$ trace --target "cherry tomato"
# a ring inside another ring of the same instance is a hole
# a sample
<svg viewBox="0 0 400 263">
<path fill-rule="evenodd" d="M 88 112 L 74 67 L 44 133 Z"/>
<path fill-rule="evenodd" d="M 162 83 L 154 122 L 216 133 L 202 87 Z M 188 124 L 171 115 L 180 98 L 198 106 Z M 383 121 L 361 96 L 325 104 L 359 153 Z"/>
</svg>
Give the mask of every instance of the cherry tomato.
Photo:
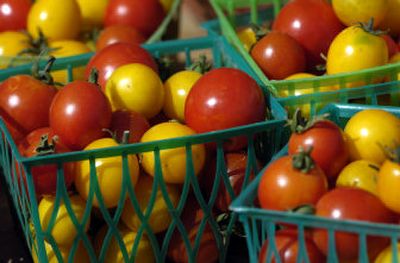
<svg viewBox="0 0 400 263">
<path fill-rule="evenodd" d="M 298 254 L 302 248 L 299 248 L 300 244 L 299 245 L 298 230 L 289 228 L 290 229 L 286 229 L 277 231 L 274 238 L 281 262 L 288 263 L 297 263 Z M 307 253 L 308 258 L 310 263 L 316 263 L 325 262 L 325 258 L 323 254 L 319 251 L 312 239 L 311 233 L 307 231 L 305 234 L 304 243 L 306 247 Z M 261 249 L 258 262 L 261 263 L 265 263 L 267 259 L 267 252 L 269 248 L 269 243 L 267 239 L 263 245 Z M 277 261 L 273 255 L 271 263 L 276 263 Z"/>
<path fill-rule="evenodd" d="M 140 44 L 145 42 L 146 38 L 136 29 L 132 27 L 123 25 L 113 25 L 103 29 L 97 39 L 96 44 L 96 50 L 100 50 L 105 47 L 115 43 L 127 43 Z"/>
<path fill-rule="evenodd" d="M 393 36 L 399 36 L 400 32 L 400 23 L 398 17 L 398 15 L 400 11 L 400 2 L 397 0 L 388 0 L 388 8 L 383 20 L 379 25 L 379 27 L 383 30 L 389 30 L 389 34 Z"/>
<path fill-rule="evenodd" d="M 392 148 L 400 147 L 400 120 L 394 115 L 383 110 L 375 109 L 367 109 L 369 110 L 364 110 L 357 113 L 349 120 L 344 129 L 344 131 L 347 135 L 348 139 L 347 142 L 351 160 L 356 160 L 363 159 L 371 161 L 379 165 L 383 163 L 386 158 L 384 151 L 382 150 L 382 146 Z"/>
<path fill-rule="evenodd" d="M 246 27 L 241 29 L 236 32 L 239 39 L 242 43 L 245 49 L 245 50 L 249 52 L 253 46 L 257 41 L 256 35 L 254 31 L 251 27 Z"/>
<path fill-rule="evenodd" d="M 114 157 L 102 158 L 96 158 L 96 174 L 98 181 L 99 187 L 104 203 L 107 208 L 112 208 L 117 206 L 121 194 L 123 183 L 122 185 L 123 177 L 123 161 L 121 156 L 112 156 Z M 77 190 L 82 197 L 87 200 L 92 187 L 90 183 L 90 174 L 91 172 L 89 159 L 81 162 L 77 165 L 75 183 Z M 133 187 L 136 185 L 139 174 L 139 165 L 136 155 L 128 155 L 128 164 L 130 181 Z M 114 139 L 108 138 L 102 138 L 93 141 L 84 148 L 84 150 L 91 150 L 118 146 L 118 143 Z M 93 204 L 95 207 L 99 207 L 99 203 L 96 195 L 93 199 Z"/>
<path fill-rule="evenodd" d="M 299 42 L 303 47 L 306 53 L 307 65 L 309 70 L 313 70 L 315 65 L 325 63 L 320 54 L 326 54 L 331 43 L 334 38 L 343 28 L 343 26 L 335 14 L 331 6 L 327 1 L 321 0 L 294 0 L 286 4 L 280 11 L 273 24 L 272 29 L 286 33 Z"/>
<path fill-rule="evenodd" d="M 11 61 L 11 57 L 18 56 L 21 51 L 26 50 L 31 47 L 30 44 L 30 40 L 28 35 L 22 32 L 14 31 L 7 31 L 3 32 L 0 32 L 0 52 L 1 60 L 0 68 L 2 69 L 8 67 Z"/>
<path fill-rule="evenodd" d="M 306 60 L 305 53 L 301 45 L 294 39 L 290 36 L 288 34 L 276 31 L 271 31 L 257 42 L 253 47 L 251 51 L 251 56 L 260 67 L 266 76 L 270 79 L 283 79 L 295 73 L 305 71 L 306 67 Z M 286 61 L 283 64 L 282 61 Z"/>
<path fill-rule="evenodd" d="M 263 172 L 258 189 L 258 197 L 261 207 L 265 209 L 280 210 L 284 211 L 294 209 L 303 205 L 311 205 L 316 204 L 318 200 L 328 189 L 327 181 L 324 173 L 316 163 L 312 168 L 300 167 L 295 167 L 296 163 L 293 158 L 293 156 L 285 156 L 276 160 L 269 165 L 267 169 Z M 300 171 L 305 168 L 307 171 Z"/>
<path fill-rule="evenodd" d="M 90 259 L 86 249 L 82 242 L 80 242 L 74 254 L 73 260 L 70 262 L 77 263 L 90 263 Z M 44 242 L 46 254 L 49 263 L 58 263 L 59 261 L 54 251 L 52 246 L 47 242 L 46 241 Z M 57 246 L 60 251 L 61 256 L 64 262 L 68 262 L 68 259 L 70 255 L 72 247 L 67 247 Z M 32 258 L 34 263 L 40 263 L 40 261 L 36 253 L 36 249 L 32 249 Z"/>
<path fill-rule="evenodd" d="M 128 143 L 135 143 L 139 142 L 144 133 L 151 127 L 147 119 L 143 115 L 133 111 L 123 110 L 117 110 L 112 113 L 112 118 L 110 128 L 111 132 L 115 133 L 117 141 L 122 141 L 124 131 L 129 131 L 129 139 Z"/>
<path fill-rule="evenodd" d="M 86 67 L 85 76 L 87 80 L 90 75 L 92 68 L 96 68 L 99 72 L 99 77 L 98 82 L 104 91 L 106 86 L 106 82 L 110 77 L 113 72 L 116 68 L 126 64 L 137 63 L 141 63 L 146 65 L 153 69 L 156 72 L 158 72 L 158 67 L 155 61 L 151 56 L 149 52 L 144 49 L 137 44 L 119 43 L 115 43 L 105 48 L 98 52 L 93 56 L 89 62 Z"/>
<path fill-rule="evenodd" d="M 83 31 L 88 31 L 92 30 L 96 28 L 100 28 L 103 26 L 103 22 L 107 5 L 110 0 L 76 0 L 76 1 L 79 6 L 81 12 L 82 20 L 82 25 L 81 27 Z"/>
<path fill-rule="evenodd" d="M 394 223 L 396 218 L 392 212 L 386 208 L 379 198 L 372 194 L 359 188 L 344 187 L 340 187 L 332 190 L 321 197 L 316 206 L 316 216 L 331 218 L 337 220 L 356 220 L 365 221 L 373 223 Z M 336 250 L 339 260 L 353 260 L 358 258 L 359 248 L 359 238 L 357 234 L 347 232 L 335 231 L 335 242 Z M 367 241 L 368 251 L 370 258 L 374 258 L 380 251 L 388 245 L 391 239 L 375 236 L 367 236 Z M 324 229 L 315 229 L 313 233 L 313 239 L 320 251 L 327 255 L 328 251 L 328 232 Z"/>
<path fill-rule="evenodd" d="M 252 78 L 244 72 L 238 69 L 230 68 L 219 68 L 212 70 L 205 74 L 194 84 L 187 97 L 185 105 L 185 118 L 187 125 L 199 133 L 221 130 L 262 121 L 266 118 L 266 105 L 262 90 Z M 224 145 L 225 149 L 232 151 L 239 150 L 247 144 L 245 138 L 232 138 L 229 142 Z"/>
<path fill-rule="evenodd" d="M 91 142 L 104 136 L 104 129 L 108 129 L 111 121 L 112 112 L 110 104 L 106 96 L 96 84 L 78 80 L 70 83 L 59 91 L 53 101 L 50 108 L 50 126 L 55 132 L 71 150 L 81 150 Z"/>
<path fill-rule="evenodd" d="M 399 173 L 400 175 L 400 164 L 394 161 L 387 160 L 383 162 L 383 163 L 379 171 L 377 178 L 377 188 L 378 196 L 387 207 L 396 212 L 400 214 L 400 204 L 399 199 L 398 186 L 400 186 Z"/>
<path fill-rule="evenodd" d="M 146 221 L 154 233 L 159 233 L 167 229 L 171 223 L 172 220 L 169 208 L 161 191 L 157 184 L 157 194 L 150 215 Z M 145 214 L 149 208 L 149 203 L 153 190 L 153 178 L 142 173 L 135 188 L 135 195 L 140 206 L 141 212 Z M 138 231 L 142 223 L 133 206 L 132 205 L 130 200 L 128 199 L 125 204 L 121 217 L 122 221 L 133 231 Z M 176 185 L 167 185 L 168 198 L 169 198 L 174 207 L 177 207 L 180 197 L 180 192 Z"/>
<path fill-rule="evenodd" d="M 32 6 L 28 14 L 27 27 L 28 32 L 35 38 L 39 37 L 39 28 L 49 40 L 75 39 L 79 33 L 81 22 L 81 15 L 79 6 L 75 0 L 64 0 L 61 7 L 58 0 L 36 0 Z"/>
<path fill-rule="evenodd" d="M 49 118 L 48 114 L 53 98 L 56 96 L 57 90 L 54 86 L 48 85 L 28 75 L 18 75 L 10 77 L 0 84 L 0 114 L 7 126 L 14 140 L 17 141 L 21 139 L 30 132 L 38 128 L 49 126 Z"/>
<path fill-rule="evenodd" d="M 162 150 L 160 151 L 160 155 L 163 177 L 166 183 L 178 183 L 180 184 L 184 183 L 186 176 L 186 151 L 185 147 L 180 147 L 178 148 L 174 148 Z M 194 135 L 195 133 L 192 129 L 185 125 L 175 122 L 165 122 L 152 127 L 141 137 L 141 142 L 147 142 L 168 139 L 178 137 Z M 203 144 L 196 144 L 191 147 L 194 170 L 195 175 L 198 175 L 205 163 L 205 148 Z M 146 152 L 141 155 L 141 163 L 143 168 L 149 175 L 154 176 L 155 174 L 155 169 L 154 152 Z"/>
<path fill-rule="evenodd" d="M 150 36 L 158 27 L 161 23 L 165 15 L 163 8 L 159 0 L 148 0 L 144 1 L 140 0 L 114 0 L 109 2 L 106 11 L 104 21 L 104 25 L 107 27 L 113 25 L 127 25 L 132 27 L 136 29 L 146 37 Z"/>
<path fill-rule="evenodd" d="M 107 81 L 105 91 L 106 95 L 110 102 L 113 110 L 124 109 L 138 112 L 148 119 L 152 118 L 160 112 L 163 106 L 164 100 L 164 90 L 162 82 L 160 78 L 155 71 L 146 65 L 138 63 L 133 63 L 120 66 L 115 70 Z"/>
<path fill-rule="evenodd" d="M 4 31 L 17 30 L 24 30 L 27 25 L 27 17 L 33 1 L 27 0 L 0 0 L 0 32 Z"/>
<path fill-rule="evenodd" d="M 297 152 L 300 146 L 306 149 L 311 146 L 312 146 L 311 156 L 315 162 L 324 172 L 329 181 L 335 180 L 342 168 L 347 164 L 349 155 L 342 131 L 335 123 L 327 120 L 316 121 L 309 129 L 292 133 L 289 140 L 289 146 L 288 150 L 289 154 L 293 154 Z"/>
<path fill-rule="evenodd" d="M 375 260 L 374 263 L 392 263 L 393 261 L 392 247 L 390 246 L 387 247 L 387 248 L 381 251 Z M 400 260 L 400 245 L 398 242 L 397 247 L 397 262 L 399 262 Z M 396 261 L 395 259 L 394 261 Z"/>
</svg>

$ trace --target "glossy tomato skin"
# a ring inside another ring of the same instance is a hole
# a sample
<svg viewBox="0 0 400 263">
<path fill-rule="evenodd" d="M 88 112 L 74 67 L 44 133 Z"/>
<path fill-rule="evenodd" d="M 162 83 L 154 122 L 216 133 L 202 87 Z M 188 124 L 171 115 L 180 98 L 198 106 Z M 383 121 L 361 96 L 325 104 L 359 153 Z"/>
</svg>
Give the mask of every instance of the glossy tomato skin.
<svg viewBox="0 0 400 263">
<path fill-rule="evenodd" d="M 104 91 L 106 84 L 106 82 L 110 77 L 114 70 L 118 67 L 126 64 L 137 63 L 141 63 L 146 65 L 153 69 L 158 74 L 158 67 L 155 61 L 152 57 L 149 52 L 144 49 L 137 44 L 121 43 L 115 43 L 105 48 L 98 52 L 93 56 L 89 62 L 86 67 L 85 74 L 87 80 L 93 67 L 99 71 L 98 83 Z"/>
<path fill-rule="evenodd" d="M 103 129 L 108 129 L 111 121 L 112 111 L 108 100 L 98 85 L 83 81 L 74 81 L 65 86 L 58 93 L 51 104 L 50 113 L 50 126 L 55 132 L 71 150 L 80 150 L 93 141 L 105 136 Z"/>
<path fill-rule="evenodd" d="M 316 204 L 320 197 L 328 191 L 328 185 L 325 175 L 319 166 L 317 165 L 307 173 L 304 173 L 292 167 L 292 156 L 284 156 L 271 163 L 264 172 L 258 188 L 258 196 L 261 208 L 268 209 L 286 211 L 296 208 L 303 205 L 311 205 Z"/>
<path fill-rule="evenodd" d="M 112 118 L 110 128 L 111 131 L 116 133 L 116 138 L 118 141 L 122 141 L 124 131 L 129 131 L 129 139 L 128 143 L 135 143 L 139 142 L 144 133 L 151 127 L 147 119 L 141 114 L 134 111 L 124 110 L 117 110 L 112 113 Z"/>
<path fill-rule="evenodd" d="M 21 139 L 30 132 L 38 128 L 49 126 L 49 120 L 48 113 L 53 99 L 57 93 L 57 89 L 53 86 L 45 84 L 38 80 L 28 75 L 17 75 L 9 78 L 0 84 L 0 113 L 8 128 L 13 138 L 17 141 Z"/>
<path fill-rule="evenodd" d="M 341 130 L 337 125 L 330 121 L 319 121 L 311 128 L 302 133 L 292 133 L 288 143 L 289 147 L 288 150 L 289 154 L 293 154 L 297 152 L 300 146 L 306 149 L 310 146 L 314 147 L 311 153 L 311 156 L 318 165 L 324 172 L 329 180 L 335 180 L 342 168 L 348 163 L 349 155 L 345 140 Z"/>
<path fill-rule="evenodd" d="M 400 171 L 400 164 L 389 160 L 383 162 L 377 178 L 377 192 L 379 197 L 386 206 L 393 211 L 400 213 L 399 189 L 400 183 L 399 177 Z"/>
<path fill-rule="evenodd" d="M 397 217 L 374 195 L 361 189 L 348 187 L 340 187 L 332 190 L 323 196 L 318 202 L 316 206 L 316 215 L 318 216 L 330 218 L 338 220 L 356 220 L 367 221 L 373 223 L 395 223 Z M 339 260 L 354 260 L 358 258 L 359 242 L 359 238 L 357 234 L 353 233 L 336 231 L 335 234 L 336 250 Z M 374 258 L 378 253 L 388 245 L 390 241 L 388 238 L 373 236 L 367 236 L 368 251 L 370 258 Z M 315 229 L 313 233 L 313 239 L 320 251 L 327 255 L 328 251 L 328 232 L 324 229 Z"/>
<path fill-rule="evenodd" d="M 286 263 L 296 263 L 297 261 L 298 254 L 300 251 L 300 245 L 298 237 L 298 233 L 297 229 L 289 228 L 276 232 L 275 237 L 274 237 L 281 262 Z M 305 234 L 304 243 L 306 247 L 307 251 L 307 255 L 310 263 L 316 263 L 325 262 L 325 257 L 318 249 L 314 242 L 313 242 L 311 233 L 308 230 Z M 260 252 L 259 259 L 258 263 L 265 263 L 267 258 L 267 254 L 269 242 L 266 240 L 263 245 Z M 277 261 L 273 255 L 271 263 L 276 263 Z"/>
<path fill-rule="evenodd" d="M 119 25 L 127 25 L 137 29 L 145 36 L 151 35 L 157 28 L 161 23 L 165 15 L 163 8 L 159 0 L 148 0 L 144 1 L 140 0 L 114 0 L 109 2 L 106 11 L 104 22 L 104 26 Z"/>
<path fill-rule="evenodd" d="M 27 19 L 28 13 L 33 2 L 29 0 L 0 0 L 0 32 L 4 31 L 15 30 L 21 30 L 26 29 L 27 23 Z"/>
<path fill-rule="evenodd" d="M 144 36 L 136 29 L 132 27 L 124 25 L 114 25 L 105 28 L 102 30 L 96 42 L 96 50 L 100 50 L 105 47 L 115 43 L 127 43 L 140 44 L 146 41 Z"/>
<path fill-rule="evenodd" d="M 258 122 L 265 120 L 266 112 L 266 106 L 262 90 L 252 78 L 241 70 L 232 68 L 220 68 L 212 70 L 201 77 L 192 87 L 186 99 L 185 108 L 185 118 L 187 125 L 193 129 L 198 133 L 210 132 Z M 238 150 L 246 145 L 246 138 L 232 138 L 230 142 L 223 147 L 230 151 Z"/>
<path fill-rule="evenodd" d="M 286 33 L 298 41 L 302 45 L 305 50 L 306 54 L 308 69 L 313 69 L 315 65 L 324 63 L 323 59 L 321 58 L 320 53 L 327 54 L 328 49 L 331 42 L 334 38 L 344 27 L 336 16 L 331 6 L 327 1 L 321 0 L 295 0 L 290 2 L 283 7 L 273 23 L 272 29 Z"/>
<path fill-rule="evenodd" d="M 251 50 L 251 55 L 255 61 L 260 67 L 269 79 L 283 79 L 295 73 L 302 72 L 306 70 L 306 60 L 305 53 L 301 45 L 294 39 L 290 36 L 288 34 L 276 31 L 272 31 L 258 41 Z"/>
</svg>

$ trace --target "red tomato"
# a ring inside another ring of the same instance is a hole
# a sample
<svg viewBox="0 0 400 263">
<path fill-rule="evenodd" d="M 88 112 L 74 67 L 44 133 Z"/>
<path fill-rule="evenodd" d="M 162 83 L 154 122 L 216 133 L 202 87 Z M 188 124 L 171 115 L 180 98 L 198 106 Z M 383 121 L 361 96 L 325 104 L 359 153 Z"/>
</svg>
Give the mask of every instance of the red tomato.
<svg viewBox="0 0 400 263">
<path fill-rule="evenodd" d="M 316 215 L 330 218 L 338 220 L 354 220 L 367 221 L 373 223 L 396 223 L 396 216 L 390 210 L 385 207 L 378 197 L 364 190 L 357 188 L 343 187 L 339 187 L 325 194 L 318 202 L 316 206 Z M 353 233 L 336 231 L 335 234 L 336 250 L 339 260 L 353 260 L 358 258 L 359 242 L 358 234 Z M 370 258 L 373 258 L 389 244 L 390 239 L 382 237 L 372 236 L 367 236 L 368 251 Z M 316 229 L 313 233 L 313 238 L 320 251 L 327 255 L 328 251 L 328 232 L 323 229 Z"/>
<path fill-rule="evenodd" d="M 22 30 L 26 29 L 27 25 L 27 19 L 28 13 L 32 4 L 32 0 L 0 0 L 0 32 L 5 31 L 15 31 Z"/>
<path fill-rule="evenodd" d="M 306 54 L 308 69 L 313 70 L 315 65 L 324 63 L 324 61 L 320 55 L 322 53 L 326 55 L 330 44 L 334 38 L 344 27 L 340 21 L 336 16 L 331 5 L 326 0 L 293 0 L 286 4 L 280 11 L 273 24 L 272 29 L 286 33 L 298 41 L 302 45 L 305 50 Z"/>
<path fill-rule="evenodd" d="M 397 44 L 390 35 L 389 35 L 386 34 L 381 36 L 386 42 L 388 49 L 388 55 L 390 59 L 394 54 L 395 54 L 400 51 L 399 46 Z"/>
<path fill-rule="evenodd" d="M 22 156 L 27 157 L 37 156 L 41 153 L 38 148 L 43 142 L 42 136 L 47 135 L 47 143 L 51 146 L 54 142 L 54 150 L 52 150 L 47 154 L 69 152 L 70 150 L 58 138 L 52 141 L 55 135 L 53 131 L 49 127 L 45 127 L 34 130 L 30 133 L 19 143 L 18 148 Z M 57 164 L 49 164 L 47 165 L 43 165 L 33 166 L 31 169 L 31 173 L 35 187 L 35 191 L 38 196 L 55 193 L 57 188 Z M 63 163 L 64 179 L 67 188 L 71 186 L 74 180 L 75 174 L 73 163 Z M 21 175 L 26 180 L 24 171 Z M 49 149 L 45 147 L 41 150 L 49 150 Z M 19 168 L 17 168 L 17 172 L 19 173 Z"/>
<path fill-rule="evenodd" d="M 112 113 L 110 104 L 107 98 L 98 85 L 83 81 L 75 81 L 70 83 L 60 90 L 54 99 L 50 109 L 50 126 L 54 131 L 71 150 L 80 150 L 93 141 L 104 136 L 105 134 L 103 129 L 108 129 L 111 122 Z"/>
<path fill-rule="evenodd" d="M 86 67 L 85 73 L 85 77 L 88 79 L 90 75 L 92 68 L 96 68 L 99 72 L 98 83 L 104 91 L 106 84 L 106 82 L 117 67 L 127 64 L 136 63 L 141 63 L 146 65 L 152 68 L 156 72 L 158 72 L 158 67 L 156 63 L 149 52 L 144 49 L 137 44 L 121 43 L 115 43 L 105 48 L 98 52 L 93 56 L 89 62 Z"/>
<path fill-rule="evenodd" d="M 14 140 L 17 141 L 21 139 L 30 132 L 38 128 L 49 126 L 49 121 L 48 114 L 51 103 L 57 92 L 57 90 L 54 86 L 48 85 L 28 75 L 17 75 L 9 78 L 0 84 L 0 114 L 7 126 Z"/>
<path fill-rule="evenodd" d="M 124 131 L 129 131 L 129 143 L 135 143 L 139 142 L 143 134 L 150 128 L 150 124 L 144 116 L 138 113 L 133 111 L 123 110 L 118 110 L 112 113 L 112 118 L 110 128 L 111 131 L 116 133 L 116 139 L 121 143 Z"/>
<path fill-rule="evenodd" d="M 107 27 L 113 25 L 127 25 L 132 27 L 136 29 L 142 33 L 146 37 L 152 34 L 158 27 L 161 23 L 165 15 L 163 8 L 159 0 L 114 0 L 109 2 L 106 11 L 104 19 L 104 25 Z"/>
<path fill-rule="evenodd" d="M 316 204 L 320 197 L 327 192 L 328 188 L 326 177 L 321 169 L 316 163 L 313 168 L 306 172 L 303 172 L 294 166 L 293 156 L 284 156 L 271 163 L 262 175 L 258 189 L 258 197 L 261 207 L 265 209 L 279 210 L 284 211 L 291 210 L 303 205 L 311 205 Z"/>
<path fill-rule="evenodd" d="M 265 120 L 266 110 L 266 106 L 262 90 L 252 78 L 241 70 L 232 68 L 219 68 L 212 70 L 205 74 L 194 84 L 187 97 L 185 105 L 185 118 L 187 125 L 199 133 L 221 130 L 262 121 Z M 246 145 L 246 138 L 232 138 L 230 142 L 225 145 L 226 149 L 230 151 L 238 150 Z"/>
<path fill-rule="evenodd" d="M 325 119 L 324 121 L 317 121 L 311 128 L 299 133 L 292 133 L 288 143 L 289 149 L 288 148 L 289 154 L 293 154 L 298 151 L 299 147 L 308 148 L 306 147 L 312 146 L 313 148 L 311 156 L 318 165 L 325 173 L 329 181 L 333 182 L 340 172 L 343 167 L 348 163 L 349 155 L 341 129 L 334 123 Z"/>
<path fill-rule="evenodd" d="M 282 230 L 276 232 L 275 237 L 276 246 L 282 263 L 296 263 L 297 261 L 298 254 L 300 251 L 299 246 L 298 231 L 295 229 L 289 229 L 291 228 Z M 307 250 L 307 255 L 310 263 L 318 263 L 325 262 L 325 257 L 318 249 L 313 240 L 310 232 L 305 232 L 304 241 L 305 246 Z M 268 240 L 266 240 L 263 245 L 260 252 L 259 257 L 259 263 L 265 263 L 267 259 L 268 244 Z M 272 258 L 271 263 L 276 263 L 275 257 L 273 255 Z"/>
<path fill-rule="evenodd" d="M 140 44 L 145 42 L 145 38 L 139 31 L 132 27 L 123 25 L 113 25 L 115 26 L 110 26 L 103 29 L 97 39 L 96 44 L 96 50 L 100 50 L 109 45 L 116 43 L 125 43 Z"/>
<path fill-rule="evenodd" d="M 251 55 L 255 61 L 260 67 L 268 78 L 273 79 L 283 79 L 295 73 L 306 71 L 306 60 L 305 53 L 301 45 L 294 39 L 285 33 L 274 31 L 272 31 L 258 41 L 251 50 Z"/>
</svg>

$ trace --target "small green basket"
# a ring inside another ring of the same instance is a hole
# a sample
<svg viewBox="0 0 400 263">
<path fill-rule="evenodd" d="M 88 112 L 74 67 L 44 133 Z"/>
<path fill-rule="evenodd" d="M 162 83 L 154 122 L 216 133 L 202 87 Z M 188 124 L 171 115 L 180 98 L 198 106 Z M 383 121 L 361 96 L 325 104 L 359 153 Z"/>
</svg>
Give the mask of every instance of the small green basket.
<svg viewBox="0 0 400 263">
<path fill-rule="evenodd" d="M 184 242 L 189 262 L 195 262 L 201 239 L 207 224 L 211 228 L 219 253 L 219 262 L 226 262 L 229 242 L 237 217 L 233 214 L 224 230 L 225 234 L 221 235 L 221 229 L 214 217 L 212 211 L 220 183 L 225 184 L 231 198 L 235 197 L 225 169 L 223 142 L 234 136 L 246 136 L 249 142 L 247 148 L 248 160 L 246 169 L 245 182 L 249 180 L 251 172 L 257 173 L 256 159 L 259 152 L 255 137 L 260 134 L 268 137 L 260 137 L 264 145 L 263 157 L 267 160 L 266 151 L 270 157 L 283 146 L 278 142 L 283 141 L 282 131 L 287 114 L 277 101 L 268 92 L 263 86 L 265 96 L 272 118 L 266 121 L 231 129 L 153 142 L 125 145 L 97 150 L 83 151 L 27 158 L 20 155 L 3 121 L 0 121 L 0 160 L 12 199 L 29 248 L 38 258 L 40 262 L 48 262 L 44 240 L 51 246 L 56 258 L 62 263 L 60 250 L 51 234 L 61 202 L 65 204 L 74 226 L 78 233 L 73 244 L 68 262 L 73 262 L 73 254 L 78 250 L 78 243 L 82 242 L 92 262 L 103 262 L 110 239 L 115 238 L 122 253 L 124 262 L 133 262 L 133 258 L 136 254 L 141 236 L 147 234 L 156 262 L 168 262 L 167 253 L 173 233 L 178 229 Z M 111 211 L 106 208 L 101 200 L 101 196 L 96 175 L 95 162 L 97 158 L 103 158 L 117 156 L 122 157 L 123 184 L 121 196 L 128 195 L 142 223 L 137 232 L 137 237 L 130 248 L 125 247 L 121 235 L 117 230 L 117 227 L 125 200 L 120 199 L 117 207 Z M 89 201 L 96 196 L 101 205 L 96 214 L 101 216 L 108 227 L 99 259 L 96 255 L 90 237 L 85 231 L 84 227 L 90 220 L 93 211 L 92 202 L 87 202 L 82 221 L 80 223 L 73 214 L 69 195 L 64 182 L 63 163 L 89 160 L 91 187 Z M 248 66 L 232 49 L 222 37 L 206 37 L 195 39 L 166 41 L 143 46 L 157 58 L 165 56 L 182 57 L 184 65 L 188 65 L 200 54 L 206 53 L 212 60 L 214 67 L 235 67 L 248 70 Z M 149 208 L 146 212 L 142 213 L 129 178 L 128 163 L 128 156 L 132 154 L 140 154 L 153 151 L 155 158 L 155 174 Z M 49 229 L 42 229 L 31 171 L 33 167 L 46 164 L 57 164 L 57 188 L 54 209 L 50 216 Z M 179 147 L 184 147 L 187 156 L 186 163 L 186 179 L 181 188 L 181 198 L 176 208 L 172 204 L 161 171 L 160 151 Z M 194 172 L 191 147 L 197 144 L 202 144 L 212 142 L 217 144 L 217 155 L 216 160 L 218 173 L 215 177 L 214 185 L 209 199 L 204 197 Z M 168 206 L 172 221 L 161 240 L 150 228 L 147 221 L 154 205 L 157 190 L 161 191 L 162 195 Z M 180 218 L 190 191 L 205 214 L 199 226 L 193 246 Z M 76 57 L 62 58 L 55 62 L 54 69 L 67 69 L 72 80 L 72 68 L 86 64 L 92 55 L 91 53 Z M 31 65 L 23 65 L 17 68 L 11 68 L 0 72 L 0 81 L 14 75 L 29 73 Z M 22 176 L 16 176 L 16 169 L 24 170 L 27 175 L 27 187 L 18 187 L 24 184 Z M 131 255 L 127 252 L 132 247 Z"/>
<path fill-rule="evenodd" d="M 278 253 L 276 248 L 275 237 L 276 226 L 279 224 L 290 224 L 297 227 L 299 235 L 299 251 L 297 257 L 297 262 L 309 262 L 304 239 L 305 229 L 323 229 L 328 231 L 329 239 L 329 254 L 327 258 L 327 263 L 335 263 L 339 262 L 336 252 L 334 237 L 336 231 L 342 231 L 351 233 L 359 236 L 359 244 L 353 244 L 359 246 L 359 263 L 368 262 L 366 237 L 370 235 L 386 237 L 391 240 L 392 253 L 393 257 L 392 263 L 397 263 L 397 243 L 400 237 L 400 229 L 398 225 L 378 224 L 349 220 L 336 220 L 308 215 L 262 209 L 256 204 L 257 200 L 258 188 L 263 172 L 268 166 L 268 164 L 231 204 L 230 209 L 238 214 L 239 219 L 244 225 L 249 253 L 250 262 L 255 263 L 260 262 L 258 258 L 261 248 L 265 240 L 269 240 L 270 244 L 274 244 L 268 254 L 266 262 L 271 262 L 271 257 L 282 257 Z M 343 128 L 351 117 L 358 112 L 367 109 L 381 109 L 400 117 L 400 108 L 389 106 L 377 106 L 354 104 L 329 104 L 319 112 L 322 114 L 328 113 L 330 119 Z M 271 159 L 275 160 L 288 154 L 288 148 L 286 145 L 283 149 Z M 282 262 L 282 258 L 279 259 L 274 262 Z"/>
<path fill-rule="evenodd" d="M 351 83 L 360 83 L 359 86 L 373 84 L 374 80 L 385 78 L 389 81 L 393 81 L 398 79 L 398 74 L 400 71 L 400 63 L 390 64 L 354 72 L 331 75 L 326 75 L 310 78 L 291 80 L 269 80 L 248 53 L 237 36 L 236 31 L 239 27 L 248 26 L 252 23 L 262 24 L 268 22 L 272 22 L 286 1 L 280 0 L 209 0 L 217 15 L 218 19 L 206 22 L 203 25 L 211 35 L 224 35 L 227 39 L 238 51 L 244 58 L 261 81 L 266 85 L 273 95 L 279 97 L 282 92 L 287 94 L 291 97 L 299 90 L 312 88 L 314 92 L 319 92 L 321 87 L 336 86 L 340 89 L 345 89 Z M 343 92 L 341 96 L 347 96 Z"/>
</svg>

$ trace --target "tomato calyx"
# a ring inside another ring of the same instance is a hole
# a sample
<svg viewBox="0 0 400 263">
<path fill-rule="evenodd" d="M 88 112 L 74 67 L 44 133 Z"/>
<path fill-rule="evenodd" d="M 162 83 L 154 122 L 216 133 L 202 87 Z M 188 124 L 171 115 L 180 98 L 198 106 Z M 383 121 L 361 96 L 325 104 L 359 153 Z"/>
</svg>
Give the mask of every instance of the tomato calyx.
<svg viewBox="0 0 400 263">
<path fill-rule="evenodd" d="M 54 154 L 56 150 L 56 145 L 58 138 L 58 136 L 53 136 L 51 139 L 51 141 L 49 141 L 49 135 L 47 134 L 43 134 L 37 147 L 35 148 L 36 156 L 42 156 L 52 154 Z"/>
<path fill-rule="evenodd" d="M 287 121 L 287 125 L 290 126 L 291 132 L 294 133 L 301 134 L 305 132 L 315 126 L 317 122 L 325 121 L 329 115 L 330 114 L 326 114 L 315 116 L 310 120 L 302 116 L 301 110 L 298 107 L 294 113 L 293 118 Z"/>
<path fill-rule="evenodd" d="M 212 65 L 211 62 L 208 61 L 206 56 L 203 54 L 199 56 L 198 60 L 191 64 L 188 68 L 188 70 L 189 70 L 197 72 L 201 74 L 203 74 L 211 70 L 212 69 Z"/>
<path fill-rule="evenodd" d="M 304 215 L 314 215 L 316 211 L 315 207 L 312 205 L 308 204 L 304 204 L 288 210 L 288 212 L 293 213 Z"/>
<path fill-rule="evenodd" d="M 50 73 L 52 67 L 56 59 L 55 57 L 51 56 L 50 56 L 43 70 L 40 70 L 39 64 L 40 58 L 40 57 L 33 62 L 31 70 L 32 74 L 32 75 L 35 79 L 39 80 L 44 83 L 48 85 L 52 85 L 59 84 L 54 82 L 53 78 Z"/>
<path fill-rule="evenodd" d="M 368 21 L 367 23 L 360 22 L 356 25 L 365 31 L 366 32 L 376 36 L 380 36 L 388 33 L 390 31 L 388 30 L 381 30 L 377 29 L 375 30 L 373 29 L 374 25 L 374 19 L 372 16 Z"/>
<path fill-rule="evenodd" d="M 377 144 L 380 146 L 386 157 L 386 158 L 395 163 L 400 164 L 400 147 L 394 148 L 396 149 L 386 146 L 384 146 L 380 144 Z M 379 168 L 375 167 L 372 167 L 372 165 L 368 165 L 372 168 L 377 168 L 379 172 Z"/>
<path fill-rule="evenodd" d="M 228 240 L 228 230 L 232 217 L 232 216 L 231 212 L 227 212 L 221 214 L 216 217 L 216 221 L 219 227 L 219 231 L 223 238 L 223 243 L 225 244 Z M 242 224 L 237 220 L 234 224 L 232 229 L 232 233 L 237 236 L 240 237 L 246 237 L 246 235 Z"/>
<path fill-rule="evenodd" d="M 88 80 L 88 82 L 94 84 L 99 87 L 100 87 L 99 82 L 98 84 L 99 73 L 98 69 L 94 67 L 92 68 L 91 69 L 90 74 Z"/>
<path fill-rule="evenodd" d="M 313 149 L 312 145 L 306 149 L 300 146 L 298 152 L 292 156 L 292 167 L 297 170 L 300 170 L 301 172 L 306 174 L 313 169 L 314 169 L 315 165 L 314 161 L 311 157 L 311 153 Z"/>
<path fill-rule="evenodd" d="M 255 23 L 251 23 L 249 27 L 254 32 L 257 41 L 264 37 L 266 35 L 271 31 L 267 29 L 268 28 L 259 25 Z"/>
</svg>

